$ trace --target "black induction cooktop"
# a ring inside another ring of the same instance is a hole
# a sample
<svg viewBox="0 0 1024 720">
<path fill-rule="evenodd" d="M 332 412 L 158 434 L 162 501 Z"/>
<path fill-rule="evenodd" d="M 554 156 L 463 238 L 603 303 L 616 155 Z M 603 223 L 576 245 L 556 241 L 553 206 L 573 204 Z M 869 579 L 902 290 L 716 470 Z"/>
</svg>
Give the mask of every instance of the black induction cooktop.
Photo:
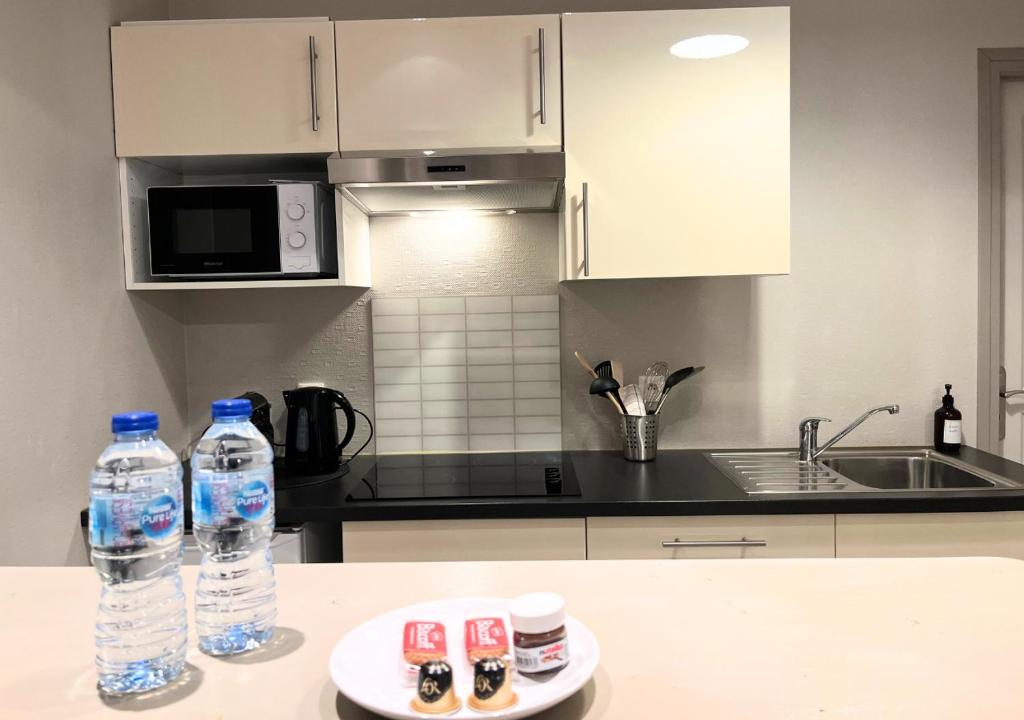
<svg viewBox="0 0 1024 720">
<path fill-rule="evenodd" d="M 568 455 L 560 452 L 536 452 L 379 456 L 375 465 L 365 477 L 350 486 L 346 501 L 380 501 L 437 498 L 554 497 L 580 496 L 581 492 Z"/>
</svg>

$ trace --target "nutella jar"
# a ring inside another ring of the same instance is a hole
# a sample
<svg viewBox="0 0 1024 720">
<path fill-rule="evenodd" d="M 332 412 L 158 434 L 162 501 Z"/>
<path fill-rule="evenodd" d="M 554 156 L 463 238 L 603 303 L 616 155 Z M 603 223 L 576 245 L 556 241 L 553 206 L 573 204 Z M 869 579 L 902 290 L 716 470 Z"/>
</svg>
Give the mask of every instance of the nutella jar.
<svg viewBox="0 0 1024 720">
<path fill-rule="evenodd" d="M 525 675 L 531 675 L 554 672 L 565 666 L 569 660 L 567 637 L 565 625 L 565 602 L 561 596 L 553 593 L 530 593 L 512 600 L 509 610 L 513 634 L 513 650 L 517 671 Z"/>
</svg>

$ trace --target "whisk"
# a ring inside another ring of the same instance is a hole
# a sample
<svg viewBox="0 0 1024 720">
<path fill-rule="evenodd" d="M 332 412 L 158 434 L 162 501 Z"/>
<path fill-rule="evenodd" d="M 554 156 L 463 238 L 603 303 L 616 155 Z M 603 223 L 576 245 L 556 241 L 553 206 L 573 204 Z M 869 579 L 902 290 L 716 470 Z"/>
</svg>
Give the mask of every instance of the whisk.
<svg viewBox="0 0 1024 720">
<path fill-rule="evenodd" d="M 661 397 L 665 384 L 668 371 L 667 363 L 659 361 L 650 365 L 641 376 L 639 380 L 639 386 L 645 406 L 649 409 L 655 407 Z"/>
</svg>

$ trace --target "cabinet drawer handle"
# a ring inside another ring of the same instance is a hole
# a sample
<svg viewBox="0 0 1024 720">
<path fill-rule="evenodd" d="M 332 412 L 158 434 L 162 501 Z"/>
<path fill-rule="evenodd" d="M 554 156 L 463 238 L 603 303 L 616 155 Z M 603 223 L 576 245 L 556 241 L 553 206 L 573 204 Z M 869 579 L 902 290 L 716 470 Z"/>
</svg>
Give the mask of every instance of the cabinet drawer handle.
<svg viewBox="0 0 1024 720">
<path fill-rule="evenodd" d="M 545 28 L 538 28 L 538 35 L 539 77 L 540 111 L 540 124 L 546 124 L 547 120 L 546 93 L 546 59 L 545 36 Z"/>
<path fill-rule="evenodd" d="M 767 540 L 752 540 L 744 537 L 739 540 L 706 540 L 682 541 L 677 538 L 672 541 L 662 541 L 660 545 L 664 548 L 692 548 L 715 547 L 763 547 L 767 546 Z"/>
<path fill-rule="evenodd" d="M 318 131 L 319 125 L 317 90 L 317 62 L 318 56 L 316 52 L 315 36 L 309 35 L 309 67 L 311 100 L 312 122 L 312 129 L 314 132 Z"/>
<path fill-rule="evenodd" d="M 583 271 L 584 277 L 589 277 L 590 273 L 589 264 L 589 206 L 588 183 L 583 181 L 582 185 L 583 237 Z"/>
</svg>

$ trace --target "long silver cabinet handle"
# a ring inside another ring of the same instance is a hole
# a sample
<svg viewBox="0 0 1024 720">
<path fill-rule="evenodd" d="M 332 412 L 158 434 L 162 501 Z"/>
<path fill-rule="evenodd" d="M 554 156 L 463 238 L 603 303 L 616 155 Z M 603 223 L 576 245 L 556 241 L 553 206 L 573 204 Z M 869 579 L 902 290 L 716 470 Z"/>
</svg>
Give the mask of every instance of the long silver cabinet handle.
<svg viewBox="0 0 1024 720">
<path fill-rule="evenodd" d="M 316 52 L 315 36 L 309 35 L 309 54 L 310 82 L 312 122 L 312 130 L 316 132 L 319 128 L 318 102 L 317 93 L 317 62 L 318 56 Z"/>
<path fill-rule="evenodd" d="M 590 273 L 589 262 L 589 206 L 588 183 L 583 181 L 582 186 L 583 233 L 583 271 L 584 277 L 589 277 Z"/>
<path fill-rule="evenodd" d="M 1008 398 L 1013 396 L 1020 395 L 1024 394 L 1024 389 L 1015 390 L 1002 391 L 998 394 L 1002 398 Z"/>
<path fill-rule="evenodd" d="M 738 540 L 709 540 L 681 541 L 677 538 L 672 541 L 662 541 L 661 546 L 664 548 L 692 548 L 715 547 L 763 547 L 767 546 L 767 540 L 752 540 L 745 538 Z"/>
<path fill-rule="evenodd" d="M 540 124 L 546 124 L 547 120 L 546 81 L 546 57 L 545 28 L 538 28 L 539 76 L 540 114 Z"/>
</svg>

